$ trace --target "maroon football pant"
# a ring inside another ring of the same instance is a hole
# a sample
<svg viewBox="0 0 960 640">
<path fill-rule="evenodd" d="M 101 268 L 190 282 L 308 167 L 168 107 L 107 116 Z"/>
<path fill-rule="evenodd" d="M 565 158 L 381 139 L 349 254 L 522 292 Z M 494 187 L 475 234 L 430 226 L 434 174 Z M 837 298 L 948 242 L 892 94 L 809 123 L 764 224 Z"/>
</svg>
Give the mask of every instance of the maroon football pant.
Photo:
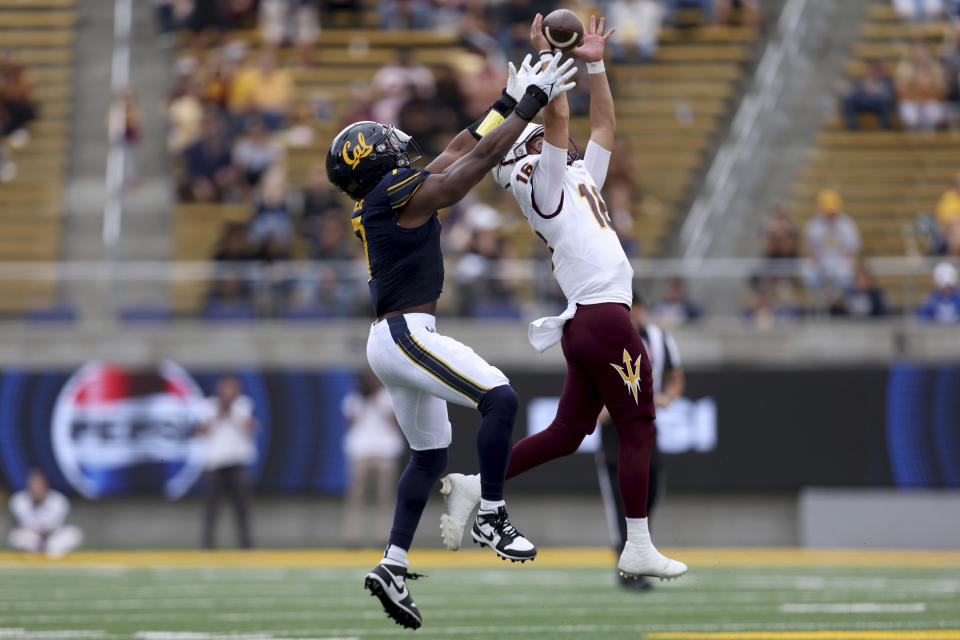
<svg viewBox="0 0 960 640">
<path fill-rule="evenodd" d="M 617 431 L 619 441 L 618 478 L 626 516 L 630 518 L 646 517 L 650 458 L 655 436 L 653 422 L 655 418 L 651 367 L 639 333 L 630 320 L 628 307 L 617 302 L 578 306 L 576 314 L 564 327 L 561 345 L 567 361 L 567 374 L 556 417 L 546 430 L 523 439 L 514 446 L 507 474 L 508 479 L 550 460 L 575 452 L 584 438 L 596 429 L 598 415 L 603 406 L 607 407 Z"/>
</svg>

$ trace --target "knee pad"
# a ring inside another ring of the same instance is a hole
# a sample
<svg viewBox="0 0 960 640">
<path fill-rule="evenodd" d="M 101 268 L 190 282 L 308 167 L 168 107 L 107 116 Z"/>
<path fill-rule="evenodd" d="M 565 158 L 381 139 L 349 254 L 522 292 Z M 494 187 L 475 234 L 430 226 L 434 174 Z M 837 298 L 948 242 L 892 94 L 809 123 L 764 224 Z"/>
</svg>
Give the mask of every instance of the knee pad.
<svg viewBox="0 0 960 640">
<path fill-rule="evenodd" d="M 477 405 L 481 415 L 485 416 L 492 412 L 496 412 L 502 416 L 512 420 L 516 415 L 519 405 L 519 399 L 517 394 L 511 386 L 507 385 L 504 385 L 488 390 Z"/>
<path fill-rule="evenodd" d="M 441 449 L 412 450 L 409 465 L 415 468 L 426 476 L 437 478 L 441 475 L 447 466 L 448 458 L 448 448 L 439 448 Z"/>
</svg>

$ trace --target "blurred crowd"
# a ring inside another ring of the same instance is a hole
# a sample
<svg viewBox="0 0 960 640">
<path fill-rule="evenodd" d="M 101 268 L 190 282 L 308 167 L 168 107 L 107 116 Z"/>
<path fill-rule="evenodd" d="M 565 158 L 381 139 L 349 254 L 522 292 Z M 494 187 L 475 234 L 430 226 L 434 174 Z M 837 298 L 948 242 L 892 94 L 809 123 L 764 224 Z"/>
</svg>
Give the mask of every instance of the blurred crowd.
<svg viewBox="0 0 960 640">
<path fill-rule="evenodd" d="M 744 316 L 759 329 L 792 322 L 811 312 L 817 315 L 863 319 L 884 317 L 901 310 L 891 308 L 885 291 L 877 283 L 861 254 L 861 236 L 855 220 L 844 212 L 842 195 L 833 189 L 824 189 L 816 197 L 816 211 L 800 232 L 783 204 L 776 205 L 765 221 L 761 243 L 765 274 L 776 271 L 777 261 L 803 259 L 800 278 L 771 275 L 758 275 L 750 280 Z M 932 272 L 933 286 L 924 297 L 915 314 L 920 322 L 951 325 L 960 323 L 960 291 L 957 287 L 957 262 L 960 257 L 960 173 L 955 184 L 944 193 L 937 207 L 936 235 L 943 238 L 943 245 L 932 245 L 931 253 L 939 258 Z"/>
<path fill-rule="evenodd" d="M 9 182 L 17 175 L 17 168 L 14 158 L 5 156 L 4 147 L 8 144 L 10 149 L 15 150 L 25 147 L 30 139 L 27 126 L 38 117 L 38 104 L 32 88 L 26 68 L 19 60 L 14 50 L 8 50 L 0 54 L 0 183 Z"/>
<path fill-rule="evenodd" d="M 176 81 L 168 98 L 169 150 L 174 160 L 178 198 L 182 202 L 238 204 L 248 209 L 247 217 L 224 224 L 215 255 L 220 276 L 207 295 L 210 313 L 252 313 L 293 317 L 337 317 L 367 312 L 367 292 L 337 277 L 340 263 L 360 257 L 350 224 L 350 201 L 331 188 L 325 174 L 320 126 L 369 119 L 396 125 L 416 138 L 427 158 L 437 155 L 456 134 L 483 113 L 497 97 L 506 80 L 505 61 L 528 53 L 530 16 L 551 11 L 559 3 L 528 0 L 499 2 L 397 0 L 377 3 L 375 18 L 384 29 L 448 29 L 460 34 L 460 43 L 441 64 L 428 67 L 416 60 L 410 47 L 400 46 L 370 81 L 351 84 L 347 113 L 334 114 L 334 97 L 320 89 L 304 90 L 321 67 L 314 45 L 322 35 L 321 25 L 355 26 L 371 19 L 365 3 L 297 0 L 155 0 L 161 43 L 179 42 Z M 563 306 L 562 294 L 549 277 L 549 257 L 524 226 L 513 202 L 487 184 L 444 215 L 444 249 L 453 263 L 447 287 L 459 292 L 449 310 L 468 317 L 515 318 Z M 704 21 L 727 21 L 735 5 L 747 21 L 759 15 L 755 1 L 699 0 L 608 2 L 607 13 L 621 15 L 614 55 L 636 61 L 638 31 L 631 27 L 637 16 L 657 14 L 657 31 L 662 21 L 677 23 L 692 10 L 700 10 Z M 626 140 L 618 142 L 604 191 L 616 227 L 630 256 L 640 255 L 643 247 L 634 236 L 635 203 L 642 200 Z M 268 278 L 246 278 L 244 265 L 270 265 L 301 257 L 330 264 L 330 272 L 306 279 L 289 277 L 279 269 Z M 541 258 L 546 269 L 542 282 L 511 278 L 508 258 Z M 573 115 L 586 115 L 589 103 L 584 84 L 570 99 Z M 585 14 L 592 8 L 575 2 Z"/>
</svg>

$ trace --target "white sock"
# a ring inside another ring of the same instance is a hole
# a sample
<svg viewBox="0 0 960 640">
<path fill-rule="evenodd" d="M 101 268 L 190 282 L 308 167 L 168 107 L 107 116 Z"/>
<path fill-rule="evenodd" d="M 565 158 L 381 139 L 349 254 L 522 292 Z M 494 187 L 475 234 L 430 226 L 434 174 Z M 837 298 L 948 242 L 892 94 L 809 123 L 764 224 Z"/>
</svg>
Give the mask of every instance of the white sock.
<svg viewBox="0 0 960 640">
<path fill-rule="evenodd" d="M 480 505 L 480 511 L 496 511 L 500 506 L 505 506 L 505 500 L 492 501 L 481 498 Z"/>
<path fill-rule="evenodd" d="M 627 530 L 627 542 L 643 545 L 651 544 L 651 538 L 648 526 L 648 518 L 625 518 Z"/>
<path fill-rule="evenodd" d="M 391 561 L 392 563 L 401 565 L 405 567 L 409 567 L 409 563 L 407 558 L 408 552 L 407 550 L 391 544 L 388 547 L 385 553 L 384 558 Z"/>
</svg>

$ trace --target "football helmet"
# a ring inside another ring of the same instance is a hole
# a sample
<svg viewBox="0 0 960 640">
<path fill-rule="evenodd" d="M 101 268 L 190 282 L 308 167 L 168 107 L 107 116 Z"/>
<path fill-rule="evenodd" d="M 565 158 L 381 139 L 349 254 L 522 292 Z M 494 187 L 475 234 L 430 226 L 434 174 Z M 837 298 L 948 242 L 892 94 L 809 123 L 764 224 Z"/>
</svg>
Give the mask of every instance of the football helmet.
<svg viewBox="0 0 960 640">
<path fill-rule="evenodd" d="M 510 180 L 513 169 L 513 165 L 526 156 L 531 155 L 527 149 L 527 143 L 544 133 L 544 126 L 540 124 L 528 123 L 515 143 L 510 148 L 501 161 L 491 170 L 495 183 L 505 189 L 510 189 Z M 579 156 L 577 146 L 570 140 L 571 147 L 567 151 L 567 165 L 572 164 Z"/>
<path fill-rule="evenodd" d="M 373 189 L 388 172 L 396 168 L 407 167 L 422 157 L 420 147 L 411 137 L 396 127 L 371 121 L 360 121 L 345 127 L 334 139 L 326 157 L 326 170 L 330 182 L 357 202 Z"/>
</svg>

